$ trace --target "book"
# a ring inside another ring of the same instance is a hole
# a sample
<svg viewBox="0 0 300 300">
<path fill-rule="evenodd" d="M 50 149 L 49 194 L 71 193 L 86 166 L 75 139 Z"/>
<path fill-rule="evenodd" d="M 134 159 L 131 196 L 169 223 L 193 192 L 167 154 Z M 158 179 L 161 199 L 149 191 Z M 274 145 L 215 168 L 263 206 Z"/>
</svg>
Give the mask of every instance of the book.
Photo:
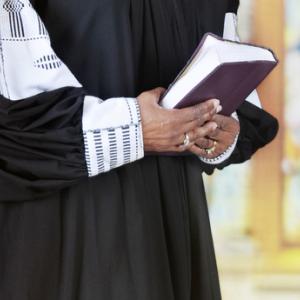
<svg viewBox="0 0 300 300">
<path fill-rule="evenodd" d="M 269 49 L 255 45 L 232 41 L 221 38 L 211 33 L 206 33 L 196 50 L 186 65 L 162 97 L 160 104 L 166 108 L 182 108 L 194 105 L 213 98 L 219 99 L 223 108 L 221 113 L 228 116 L 232 114 L 269 74 L 278 64 L 278 60 L 273 51 Z"/>
</svg>

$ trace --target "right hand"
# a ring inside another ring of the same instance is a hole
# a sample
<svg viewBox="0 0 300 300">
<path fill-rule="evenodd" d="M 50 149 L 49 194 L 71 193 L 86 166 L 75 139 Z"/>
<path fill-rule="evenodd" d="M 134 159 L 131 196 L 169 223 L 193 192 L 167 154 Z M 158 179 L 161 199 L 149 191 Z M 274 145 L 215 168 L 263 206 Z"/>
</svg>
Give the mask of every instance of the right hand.
<svg viewBox="0 0 300 300">
<path fill-rule="evenodd" d="M 183 152 L 191 149 L 198 139 L 209 135 L 216 129 L 217 125 L 216 123 L 211 121 L 213 117 L 220 109 L 219 101 L 215 99 L 212 99 L 194 106 L 182 109 L 165 109 L 158 104 L 161 95 L 165 90 L 162 88 L 157 88 L 143 93 L 138 96 L 138 98 L 141 114 L 143 131 L 144 147 L 145 152 Z M 188 146 L 182 146 L 183 140 L 184 142 L 185 133 L 188 133 L 191 141 Z"/>
</svg>

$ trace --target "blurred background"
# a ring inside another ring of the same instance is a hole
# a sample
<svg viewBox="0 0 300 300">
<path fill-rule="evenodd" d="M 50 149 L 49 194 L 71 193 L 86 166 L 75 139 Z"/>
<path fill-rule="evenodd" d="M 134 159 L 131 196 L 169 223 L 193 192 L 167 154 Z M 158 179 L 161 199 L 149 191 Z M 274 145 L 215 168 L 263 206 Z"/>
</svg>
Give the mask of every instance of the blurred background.
<svg viewBox="0 0 300 300">
<path fill-rule="evenodd" d="M 282 128 L 276 141 L 255 155 L 252 161 L 242 165 L 232 166 L 205 179 L 216 251 L 224 300 L 300 300 L 300 0 L 240 0 L 241 4 L 239 12 L 239 33 L 242 40 L 252 42 L 272 48 L 280 59 L 280 65 L 259 89 L 259 94 L 264 107 L 279 119 Z"/>
</svg>

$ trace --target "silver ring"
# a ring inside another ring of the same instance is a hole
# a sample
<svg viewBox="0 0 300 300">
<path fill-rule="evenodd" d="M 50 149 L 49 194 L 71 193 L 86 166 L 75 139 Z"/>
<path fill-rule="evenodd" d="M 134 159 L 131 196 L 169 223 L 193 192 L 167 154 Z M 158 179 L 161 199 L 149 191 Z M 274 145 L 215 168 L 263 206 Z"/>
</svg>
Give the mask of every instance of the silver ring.
<svg viewBox="0 0 300 300">
<path fill-rule="evenodd" d="M 186 147 L 187 146 L 190 144 L 190 138 L 188 134 L 186 133 L 184 133 L 184 140 L 182 145 Z"/>
</svg>

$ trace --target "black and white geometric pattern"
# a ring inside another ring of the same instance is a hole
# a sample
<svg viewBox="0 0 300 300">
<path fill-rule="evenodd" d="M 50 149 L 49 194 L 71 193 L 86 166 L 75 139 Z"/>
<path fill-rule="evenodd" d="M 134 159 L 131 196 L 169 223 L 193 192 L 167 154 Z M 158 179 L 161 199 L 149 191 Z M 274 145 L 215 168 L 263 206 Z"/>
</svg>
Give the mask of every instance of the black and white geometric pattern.
<svg viewBox="0 0 300 300">
<path fill-rule="evenodd" d="M 9 17 L 10 27 L 11 37 L 16 38 L 20 38 L 25 37 L 24 27 L 21 12 L 24 8 L 24 3 L 19 0 L 8 0 L 3 4 L 3 8 L 8 12 Z"/>
<path fill-rule="evenodd" d="M 2 95 L 12 100 L 23 99 L 44 92 L 67 86 L 82 87 L 71 72 L 53 51 L 47 31 L 42 21 L 28 0 L 0 0 L 0 18 L 1 22 L 0 33 L 0 87 Z M 94 176 L 125 164 L 138 160 L 144 156 L 142 125 L 138 102 L 133 98 L 114 98 L 104 101 L 96 97 L 86 96 L 84 102 L 82 125 L 86 163 L 89 176 Z"/>
<path fill-rule="evenodd" d="M 94 99 L 88 99 L 88 96 L 85 100 L 83 118 L 83 131 L 85 147 L 85 154 L 89 176 L 91 177 L 137 160 L 144 156 L 142 130 L 139 108 L 136 99 L 130 98 L 118 98 L 108 99 L 107 101 L 100 103 Z M 103 109 L 102 114 L 107 114 L 113 116 L 109 122 L 101 122 L 101 105 Z M 95 120 L 94 125 L 92 130 L 90 121 L 94 119 L 97 114 L 99 121 Z M 111 127 L 104 128 L 105 123 Z M 99 126 L 97 127 L 97 122 Z"/>
<path fill-rule="evenodd" d="M 0 34 L 0 86 L 1 94 L 12 100 L 17 100 L 29 97 L 44 92 L 67 86 L 82 87 L 71 72 L 53 51 L 47 31 L 42 21 L 28 0 L 0 0 L 0 15 L 1 19 Z M 89 176 L 94 176 L 142 158 L 144 154 L 141 120 L 137 100 L 129 98 L 114 98 L 104 101 L 95 97 L 87 96 L 84 100 L 84 107 L 82 121 L 84 148 L 87 168 Z"/>
<path fill-rule="evenodd" d="M 1 16 L 1 21 L 8 22 L 4 19 L 9 19 L 9 28 L 2 28 L 3 32 L 2 33 L 1 39 L 5 40 L 18 41 L 34 40 L 40 38 L 49 38 L 48 33 L 42 21 L 39 16 L 35 11 L 31 4 L 28 0 L 1 0 L 1 7 L 2 11 Z M 29 22 L 29 18 L 31 19 Z"/>
<path fill-rule="evenodd" d="M 97 155 L 97 165 L 99 174 L 105 172 L 104 163 L 103 146 L 102 142 L 102 138 L 101 131 L 99 130 L 97 131 L 95 131 L 94 134 L 95 147 Z"/>
<path fill-rule="evenodd" d="M 40 68 L 48 70 L 56 69 L 61 67 L 63 63 L 62 62 L 57 56 L 56 54 L 51 54 L 49 55 L 45 55 L 34 62 L 34 66 L 38 68 Z"/>
<path fill-rule="evenodd" d="M 123 146 L 123 152 L 124 162 L 125 164 L 130 163 L 131 159 L 131 148 L 130 131 L 130 126 L 127 126 L 122 128 Z"/>
<path fill-rule="evenodd" d="M 37 14 L 38 25 L 39 35 L 42 36 L 46 36 L 44 35 L 48 36 L 48 33 L 44 24 L 39 16 Z"/>
<path fill-rule="evenodd" d="M 7 10 L 9 12 L 13 12 L 20 13 L 20 12 L 24 7 L 24 3 L 20 2 L 22 1 L 16 0 L 9 0 L 5 1 L 3 6 L 5 10 Z"/>
<path fill-rule="evenodd" d="M 141 124 L 133 124 L 122 127 L 90 131 L 84 131 L 85 154 L 87 165 L 88 173 L 90 177 L 106 172 L 139 159 L 143 157 L 143 145 L 141 141 Z"/>
<path fill-rule="evenodd" d="M 117 167 L 118 163 L 118 153 L 119 149 L 118 148 L 117 141 L 116 130 L 113 128 L 109 129 L 107 131 L 109 142 L 110 163 L 110 169 L 113 169 Z"/>
<path fill-rule="evenodd" d="M 1 92 L 7 99 L 16 100 L 26 98 L 50 90 L 56 89 L 67 86 L 81 87 L 81 85 L 70 71 L 54 52 L 51 46 L 50 39 L 44 24 L 31 4 L 29 0 L 0 0 L 0 18 L 1 22 L 0 33 L 0 56 L 1 62 L 0 77 L 0 84 Z"/>
</svg>

